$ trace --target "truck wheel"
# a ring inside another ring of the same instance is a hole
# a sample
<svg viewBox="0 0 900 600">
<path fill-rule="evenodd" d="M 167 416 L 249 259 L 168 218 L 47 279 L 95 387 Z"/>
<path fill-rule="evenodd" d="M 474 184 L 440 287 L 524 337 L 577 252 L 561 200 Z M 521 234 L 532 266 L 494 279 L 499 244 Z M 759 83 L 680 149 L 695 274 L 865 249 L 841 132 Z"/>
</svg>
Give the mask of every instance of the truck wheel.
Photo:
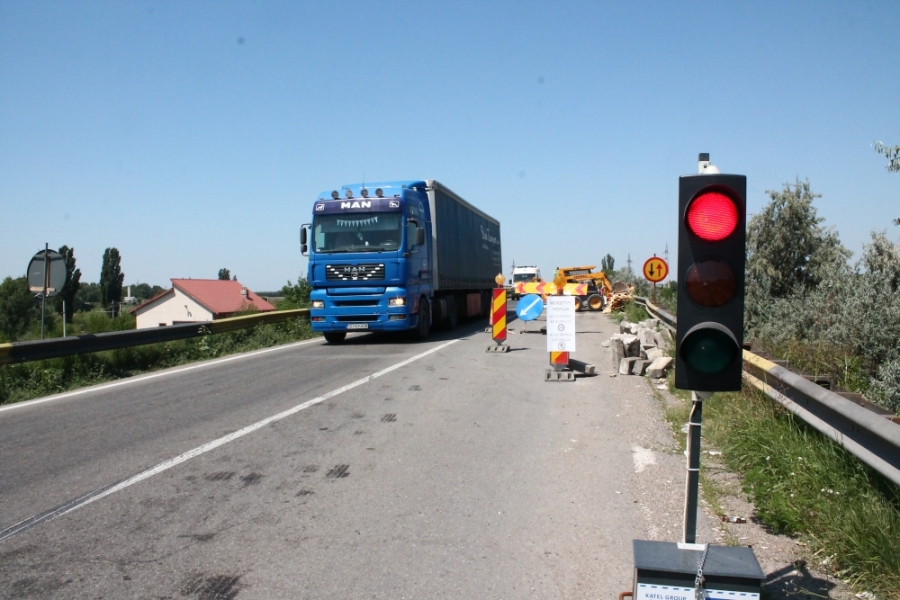
<svg viewBox="0 0 900 600">
<path fill-rule="evenodd" d="M 430 327 L 430 312 L 428 303 L 426 299 L 422 298 L 419 302 L 418 311 L 418 321 L 414 336 L 416 340 L 421 341 L 426 339 L 428 335 Z"/>
<path fill-rule="evenodd" d="M 342 342 L 346 336 L 346 332 L 327 332 L 323 334 L 325 339 L 328 343 L 336 344 Z"/>
<path fill-rule="evenodd" d="M 603 301 L 602 297 L 598 294 L 593 294 L 588 297 L 587 303 L 591 311 L 597 311 L 602 310 L 603 306 Z"/>
<path fill-rule="evenodd" d="M 574 300 L 575 310 L 577 312 L 581 312 L 582 308 L 582 300 L 581 298 L 577 296 L 573 296 Z"/>
</svg>

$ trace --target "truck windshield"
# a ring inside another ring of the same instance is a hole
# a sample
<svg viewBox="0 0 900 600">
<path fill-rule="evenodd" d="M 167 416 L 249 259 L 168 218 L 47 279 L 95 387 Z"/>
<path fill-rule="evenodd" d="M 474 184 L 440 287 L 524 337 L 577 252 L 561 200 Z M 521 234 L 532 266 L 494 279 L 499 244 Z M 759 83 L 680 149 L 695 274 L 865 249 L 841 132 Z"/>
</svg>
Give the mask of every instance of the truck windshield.
<svg viewBox="0 0 900 600">
<path fill-rule="evenodd" d="M 536 279 L 536 273 L 517 273 L 513 275 L 513 282 L 530 282 Z"/>
<path fill-rule="evenodd" d="M 402 213 L 394 212 L 390 213 L 366 213 L 316 216 L 313 225 L 315 253 L 366 252 L 395 251 L 400 248 Z"/>
</svg>

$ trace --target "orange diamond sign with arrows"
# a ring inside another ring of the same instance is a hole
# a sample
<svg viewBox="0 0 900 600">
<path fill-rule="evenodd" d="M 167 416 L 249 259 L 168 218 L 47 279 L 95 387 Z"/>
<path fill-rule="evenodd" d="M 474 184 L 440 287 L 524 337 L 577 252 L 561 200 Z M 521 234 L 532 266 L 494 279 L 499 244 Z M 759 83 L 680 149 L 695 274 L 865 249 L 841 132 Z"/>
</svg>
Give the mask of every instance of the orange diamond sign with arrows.
<svg viewBox="0 0 900 600">
<path fill-rule="evenodd" d="M 655 256 L 645 261 L 643 268 L 643 276 L 649 281 L 653 283 L 658 283 L 667 277 L 669 268 L 665 260 L 664 260 Z"/>
</svg>

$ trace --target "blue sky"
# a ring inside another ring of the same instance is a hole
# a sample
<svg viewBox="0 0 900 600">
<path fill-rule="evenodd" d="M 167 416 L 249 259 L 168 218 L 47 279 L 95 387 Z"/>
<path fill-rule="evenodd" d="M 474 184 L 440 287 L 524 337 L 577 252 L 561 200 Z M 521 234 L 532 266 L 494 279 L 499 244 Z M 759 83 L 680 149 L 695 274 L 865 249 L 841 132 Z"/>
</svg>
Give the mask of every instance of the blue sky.
<svg viewBox="0 0 900 600">
<path fill-rule="evenodd" d="M 886 229 L 895 241 L 900 232 L 890 221 L 900 215 L 900 174 L 887 173 L 871 142 L 900 143 L 900 67 L 894 45 L 900 22 L 899 2 L 509 2 L 495 1 L 387 2 L 26 2 L 3 0 L 0 11 L 0 277 L 24 275 L 30 257 L 45 246 L 74 246 L 83 281 L 98 281 L 104 248 L 118 247 L 126 284 L 142 282 L 167 286 L 171 277 L 214 278 L 223 266 L 255 290 L 273 290 L 305 273 L 306 263 L 299 253 L 298 227 L 309 220 L 317 193 L 362 180 L 437 179 L 501 222 L 504 264 L 538 264 L 548 275 L 556 265 L 598 264 L 608 252 L 623 267 L 629 253 L 637 269 L 647 257 L 677 248 L 677 178 L 695 172 L 698 152 L 708 152 L 721 171 L 748 175 L 748 211 L 755 214 L 768 201 L 765 193 L 799 177 L 824 196 L 815 205 L 857 258 L 872 229 Z"/>
</svg>

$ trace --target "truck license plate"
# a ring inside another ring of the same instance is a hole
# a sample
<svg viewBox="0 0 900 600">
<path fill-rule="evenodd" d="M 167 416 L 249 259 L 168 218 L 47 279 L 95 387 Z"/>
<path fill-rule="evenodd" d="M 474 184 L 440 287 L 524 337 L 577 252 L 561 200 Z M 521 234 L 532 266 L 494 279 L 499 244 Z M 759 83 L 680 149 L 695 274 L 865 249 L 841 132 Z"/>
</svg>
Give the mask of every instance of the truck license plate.
<svg viewBox="0 0 900 600">
<path fill-rule="evenodd" d="M 350 323 L 352 324 L 348 324 L 347 328 L 350 329 L 368 329 L 368 324 L 366 323 Z"/>
</svg>

